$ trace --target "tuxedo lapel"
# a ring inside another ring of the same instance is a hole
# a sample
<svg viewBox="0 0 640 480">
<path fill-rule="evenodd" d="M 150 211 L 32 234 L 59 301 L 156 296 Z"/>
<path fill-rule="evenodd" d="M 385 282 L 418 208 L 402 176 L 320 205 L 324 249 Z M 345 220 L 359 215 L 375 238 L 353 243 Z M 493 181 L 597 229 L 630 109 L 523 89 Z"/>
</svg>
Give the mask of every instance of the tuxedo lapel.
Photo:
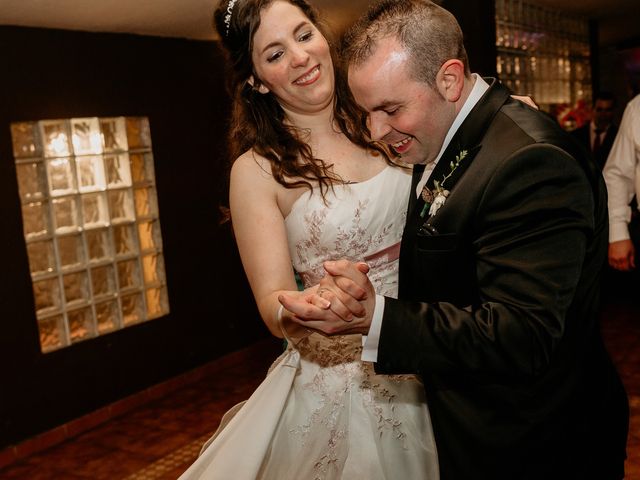
<svg viewBox="0 0 640 480">
<path fill-rule="evenodd" d="M 510 92 L 495 79 L 487 78 L 490 87 L 470 112 L 455 134 L 442 156 L 439 160 L 426 183 L 425 188 L 434 191 L 435 181 L 442 182 L 445 177 L 451 173 L 443 185 L 444 189 L 451 191 L 458 180 L 466 170 L 475 156 L 481 148 L 480 142 L 492 120 L 495 115 L 509 98 Z M 413 218 L 418 218 L 425 204 L 424 199 L 418 198 L 410 213 Z M 452 162 L 455 164 L 459 156 L 464 156 L 452 173 Z M 412 193 L 415 197 L 415 185 Z"/>
</svg>

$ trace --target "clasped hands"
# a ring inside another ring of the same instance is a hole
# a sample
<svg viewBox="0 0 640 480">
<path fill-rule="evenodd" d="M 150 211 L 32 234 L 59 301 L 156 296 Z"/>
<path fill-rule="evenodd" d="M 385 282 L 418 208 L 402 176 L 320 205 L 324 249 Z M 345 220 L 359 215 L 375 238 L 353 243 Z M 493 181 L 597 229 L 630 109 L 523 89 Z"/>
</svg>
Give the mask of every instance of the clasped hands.
<svg viewBox="0 0 640 480">
<path fill-rule="evenodd" d="M 327 335 L 352 334 L 358 333 L 367 335 L 375 306 L 375 291 L 367 275 L 369 268 L 367 264 L 360 262 L 356 263 L 345 260 L 324 262 L 324 266 L 326 273 L 315 291 L 303 296 L 295 296 L 284 293 L 279 295 L 278 299 L 285 309 L 292 313 L 292 321 L 305 327 Z"/>
</svg>

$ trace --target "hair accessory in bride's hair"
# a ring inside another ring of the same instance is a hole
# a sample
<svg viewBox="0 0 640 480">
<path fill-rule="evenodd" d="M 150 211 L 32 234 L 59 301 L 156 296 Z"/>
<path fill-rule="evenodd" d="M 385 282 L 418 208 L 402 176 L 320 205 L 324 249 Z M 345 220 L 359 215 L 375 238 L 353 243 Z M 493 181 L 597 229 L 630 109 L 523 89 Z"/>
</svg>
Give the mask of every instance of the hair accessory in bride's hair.
<svg viewBox="0 0 640 480">
<path fill-rule="evenodd" d="M 226 35 L 228 38 L 233 9 L 237 1 L 238 0 L 230 0 L 227 7 L 226 12 L 226 14 L 224 18 L 224 22 L 226 26 Z"/>
</svg>

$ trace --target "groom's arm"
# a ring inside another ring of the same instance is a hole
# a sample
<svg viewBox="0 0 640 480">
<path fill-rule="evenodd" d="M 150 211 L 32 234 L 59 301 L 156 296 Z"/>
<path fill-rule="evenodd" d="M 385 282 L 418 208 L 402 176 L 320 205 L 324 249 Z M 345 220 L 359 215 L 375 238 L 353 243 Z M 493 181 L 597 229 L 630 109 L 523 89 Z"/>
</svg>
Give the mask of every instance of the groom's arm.
<svg viewBox="0 0 640 480">
<path fill-rule="evenodd" d="M 574 318 L 574 323 L 567 324 L 567 313 L 574 299 L 577 285 L 585 267 L 592 268 L 595 278 L 598 249 L 588 252 L 589 238 L 594 238 L 594 200 L 591 186 L 578 162 L 555 147 L 535 145 L 504 162 L 497 170 L 485 191 L 475 217 L 473 245 L 478 300 L 465 308 L 446 302 L 425 303 L 386 298 L 376 370 L 380 373 L 465 373 L 495 375 L 536 375 L 546 369 L 562 341 L 576 341 L 593 327 L 591 318 Z M 588 255 L 596 255 L 590 262 L 584 262 Z M 594 301 L 582 293 L 584 302 Z M 438 281 L 436 271 L 431 281 Z M 429 288 L 425 278 L 425 291 Z"/>
</svg>

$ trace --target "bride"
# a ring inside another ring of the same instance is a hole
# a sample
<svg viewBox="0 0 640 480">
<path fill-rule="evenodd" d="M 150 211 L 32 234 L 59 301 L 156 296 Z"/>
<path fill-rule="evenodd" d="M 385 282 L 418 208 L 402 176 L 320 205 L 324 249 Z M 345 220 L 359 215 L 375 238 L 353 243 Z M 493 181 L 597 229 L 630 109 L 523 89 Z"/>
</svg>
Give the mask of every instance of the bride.
<svg viewBox="0 0 640 480">
<path fill-rule="evenodd" d="M 227 413 L 219 429 L 181 479 L 191 479 L 435 479 L 439 477 L 436 450 L 422 385 L 416 376 L 376 376 L 371 364 L 360 361 L 361 335 L 331 338 L 301 330 L 277 302 L 279 293 L 297 291 L 294 268 L 307 290 L 296 294 L 310 297 L 323 273 L 322 262 L 342 258 L 367 262 L 378 294 L 397 296 L 398 254 L 411 178 L 408 170 L 391 164 L 385 151 L 367 141 L 363 120 L 350 95 L 342 72 L 334 70 L 333 51 L 319 27 L 315 12 L 305 0 L 224 0 L 215 13 L 216 26 L 228 55 L 234 102 L 231 138 L 237 156 L 231 171 L 230 198 L 234 229 L 242 261 L 261 315 L 272 334 L 287 339 L 288 347 L 251 398 Z"/>
</svg>

